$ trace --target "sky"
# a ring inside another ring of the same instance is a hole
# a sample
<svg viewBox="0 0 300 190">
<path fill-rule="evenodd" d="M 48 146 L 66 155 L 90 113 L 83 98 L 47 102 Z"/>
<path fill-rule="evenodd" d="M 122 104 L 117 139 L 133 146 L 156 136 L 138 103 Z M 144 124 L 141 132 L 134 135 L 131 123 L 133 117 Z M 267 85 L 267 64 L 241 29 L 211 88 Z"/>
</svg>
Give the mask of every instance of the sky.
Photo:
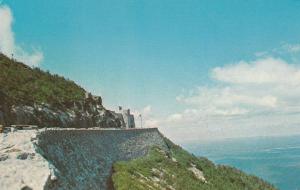
<svg viewBox="0 0 300 190">
<path fill-rule="evenodd" d="M 224 0 L 215 1 L 207 0 L 92 0 L 87 1 L 75 0 L 55 0 L 51 1 L 35 0 L 26 1 L 12 0 L 2 0 L 0 4 L 0 51 L 9 56 L 13 53 L 15 58 L 33 67 L 39 67 L 73 80 L 92 93 L 102 96 L 105 106 L 115 110 L 119 105 L 130 108 L 137 116 L 140 112 L 143 116 L 144 127 L 158 127 L 168 137 L 177 142 L 182 143 L 238 137 L 291 135 L 300 134 L 300 21 L 300 0 L 254 0 L 250 1 Z M 140 127 L 140 121 L 136 117 L 136 124 Z"/>
</svg>

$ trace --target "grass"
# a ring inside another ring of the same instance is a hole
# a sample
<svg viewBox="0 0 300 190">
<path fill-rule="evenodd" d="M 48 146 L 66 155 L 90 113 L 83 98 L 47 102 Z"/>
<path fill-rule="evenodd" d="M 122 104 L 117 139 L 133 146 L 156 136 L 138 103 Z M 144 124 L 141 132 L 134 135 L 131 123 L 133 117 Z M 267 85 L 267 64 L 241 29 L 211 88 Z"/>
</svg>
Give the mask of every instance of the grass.
<svg viewBox="0 0 300 190">
<path fill-rule="evenodd" d="M 232 167 L 217 165 L 205 158 L 199 158 L 187 152 L 180 147 L 175 145 L 171 141 L 167 140 L 166 141 L 170 148 L 170 151 L 164 151 L 157 147 L 153 147 L 150 151 L 147 156 L 126 162 L 118 162 L 114 164 L 113 169 L 114 171 L 112 177 L 113 183 L 116 190 L 154 190 L 159 189 L 174 190 L 172 189 L 181 190 L 275 190 L 275 187 L 259 178 L 251 175 L 246 174 Z M 206 181 L 201 180 L 194 175 L 194 173 L 187 169 L 193 164 L 198 170 L 203 172 Z"/>
</svg>

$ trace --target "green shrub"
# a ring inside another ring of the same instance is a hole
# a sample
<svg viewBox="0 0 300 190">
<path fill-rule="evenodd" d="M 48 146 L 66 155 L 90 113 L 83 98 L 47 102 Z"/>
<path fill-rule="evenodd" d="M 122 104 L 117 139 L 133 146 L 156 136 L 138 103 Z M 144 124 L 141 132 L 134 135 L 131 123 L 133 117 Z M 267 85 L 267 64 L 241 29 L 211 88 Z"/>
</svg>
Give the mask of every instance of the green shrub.
<svg viewBox="0 0 300 190">
<path fill-rule="evenodd" d="M 22 104 L 31 105 L 34 103 L 46 103 L 52 105 L 59 106 L 65 103 L 75 101 L 82 100 L 84 96 L 85 90 L 79 86 L 74 82 L 57 75 L 53 75 L 48 72 L 44 72 L 38 68 L 31 68 L 21 63 L 13 61 L 0 53 L 0 90 L 6 94 L 9 98 L 9 102 L 16 104 Z"/>
</svg>

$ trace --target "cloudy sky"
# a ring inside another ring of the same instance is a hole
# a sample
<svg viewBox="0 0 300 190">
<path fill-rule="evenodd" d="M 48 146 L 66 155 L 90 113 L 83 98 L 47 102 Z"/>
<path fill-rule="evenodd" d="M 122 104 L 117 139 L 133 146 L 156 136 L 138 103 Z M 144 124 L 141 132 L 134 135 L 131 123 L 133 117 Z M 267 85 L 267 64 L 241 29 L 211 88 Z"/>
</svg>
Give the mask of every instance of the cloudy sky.
<svg viewBox="0 0 300 190">
<path fill-rule="evenodd" d="M 127 0 L 91 0 L 87 2 L 76 0 L 45 1 L 41 0 L 20 1 L 16 0 L 3 0 L 0 6 L 0 51 L 11 57 L 11 55 L 29 65 L 63 75 L 74 80 L 88 90 L 103 97 L 105 106 L 114 109 L 119 105 L 131 108 L 135 114 L 143 113 L 144 126 L 157 127 L 169 137 L 178 142 L 184 143 L 235 137 L 290 135 L 300 134 L 300 1 L 292 0 L 283 1 L 279 0 L 228 1 L 192 0 L 182 1 L 176 0 Z"/>
</svg>

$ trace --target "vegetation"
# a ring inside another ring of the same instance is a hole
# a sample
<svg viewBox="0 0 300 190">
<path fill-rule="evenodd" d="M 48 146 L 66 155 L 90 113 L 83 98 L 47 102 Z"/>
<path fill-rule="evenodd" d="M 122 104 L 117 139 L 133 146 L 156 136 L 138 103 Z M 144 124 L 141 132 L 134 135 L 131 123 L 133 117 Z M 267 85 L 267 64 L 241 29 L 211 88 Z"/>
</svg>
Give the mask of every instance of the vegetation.
<svg viewBox="0 0 300 190">
<path fill-rule="evenodd" d="M 0 90 L 4 93 L 9 97 L 9 101 L 15 104 L 22 104 L 31 105 L 34 103 L 45 103 L 49 104 L 53 106 L 59 106 L 65 103 L 80 100 L 84 97 L 84 89 L 80 87 L 72 81 L 68 80 L 63 77 L 57 75 L 53 75 L 48 72 L 44 72 L 38 68 L 32 68 L 27 66 L 23 64 L 12 60 L 0 53 Z"/>
<path fill-rule="evenodd" d="M 246 174 L 234 168 L 226 166 L 219 166 L 214 164 L 205 158 L 198 158 L 190 154 L 178 146 L 167 140 L 166 140 L 170 148 L 170 152 L 166 152 L 157 147 L 153 147 L 146 157 L 141 158 L 129 161 L 130 162 L 119 162 L 114 165 L 114 172 L 112 178 L 114 186 L 116 190 L 157 190 L 155 189 L 178 190 L 275 190 L 276 188 L 264 181 L 254 176 Z M 188 169 L 193 166 L 203 173 L 205 180 L 198 179 L 193 172 Z"/>
</svg>

